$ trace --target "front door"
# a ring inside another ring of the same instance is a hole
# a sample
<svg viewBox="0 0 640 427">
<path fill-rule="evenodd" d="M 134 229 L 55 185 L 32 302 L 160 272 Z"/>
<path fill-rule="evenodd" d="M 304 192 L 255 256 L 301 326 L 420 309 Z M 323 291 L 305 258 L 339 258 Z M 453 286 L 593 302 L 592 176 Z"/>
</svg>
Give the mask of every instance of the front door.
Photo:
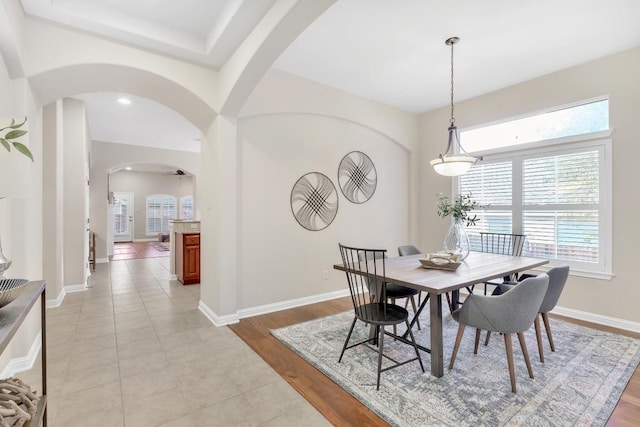
<svg viewBox="0 0 640 427">
<path fill-rule="evenodd" d="M 114 192 L 114 242 L 131 242 L 133 238 L 133 193 Z"/>
</svg>

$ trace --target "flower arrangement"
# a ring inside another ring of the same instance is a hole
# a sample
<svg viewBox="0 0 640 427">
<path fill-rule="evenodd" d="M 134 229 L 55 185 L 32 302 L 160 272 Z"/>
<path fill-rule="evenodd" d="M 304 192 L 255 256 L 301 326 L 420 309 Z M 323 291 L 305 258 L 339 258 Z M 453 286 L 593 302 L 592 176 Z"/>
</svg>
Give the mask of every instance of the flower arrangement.
<svg viewBox="0 0 640 427">
<path fill-rule="evenodd" d="M 6 150 L 10 152 L 12 145 L 20 153 L 34 161 L 33 155 L 27 146 L 14 140 L 24 135 L 29 131 L 20 129 L 27 121 L 26 116 L 24 121 L 20 123 L 16 123 L 14 119 L 12 119 L 11 124 L 3 128 L 0 128 L 0 132 L 2 132 L 8 129 L 8 130 L 4 136 L 0 136 L 0 143 Z"/>
<path fill-rule="evenodd" d="M 472 217 L 471 211 L 483 207 L 476 201 L 472 200 L 470 193 L 466 195 L 457 195 L 453 203 L 449 203 L 449 198 L 442 193 L 437 193 L 438 201 L 438 215 L 443 218 L 452 215 L 457 220 L 465 222 L 466 226 L 474 226 L 479 219 L 474 213 Z"/>
</svg>

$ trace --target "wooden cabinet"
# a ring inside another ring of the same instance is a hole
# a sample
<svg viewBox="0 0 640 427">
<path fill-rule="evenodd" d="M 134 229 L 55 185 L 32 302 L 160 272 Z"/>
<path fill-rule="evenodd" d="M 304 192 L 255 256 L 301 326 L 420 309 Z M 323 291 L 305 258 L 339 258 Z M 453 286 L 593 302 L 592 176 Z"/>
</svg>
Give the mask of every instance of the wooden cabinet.
<svg viewBox="0 0 640 427">
<path fill-rule="evenodd" d="M 200 233 L 176 233 L 176 237 L 175 246 L 176 250 L 175 259 L 176 274 L 180 282 L 185 285 L 190 284 L 200 283 Z"/>
</svg>

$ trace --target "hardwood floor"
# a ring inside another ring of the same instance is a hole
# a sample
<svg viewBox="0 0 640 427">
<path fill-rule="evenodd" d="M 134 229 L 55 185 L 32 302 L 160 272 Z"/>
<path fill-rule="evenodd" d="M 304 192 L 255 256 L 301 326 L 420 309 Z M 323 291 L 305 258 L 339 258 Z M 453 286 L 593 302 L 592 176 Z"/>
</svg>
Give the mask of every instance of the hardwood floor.
<svg viewBox="0 0 640 427">
<path fill-rule="evenodd" d="M 171 254 L 168 249 L 168 242 L 161 244 L 166 246 L 167 250 L 159 250 L 163 248 L 158 244 L 161 242 L 116 242 L 114 245 L 114 255 L 110 257 L 111 261 L 150 258 L 167 257 Z"/>
<path fill-rule="evenodd" d="M 351 425 L 356 426 L 387 426 L 388 424 L 328 378 L 268 333 L 269 329 L 282 327 L 352 309 L 349 297 L 244 319 L 229 327 L 267 362 L 273 369 L 287 381 L 315 407 L 333 424 L 339 426 Z M 606 425 L 609 427 L 630 427 L 640 425 L 640 372 L 637 368 Z M 630 336 L 636 338 L 640 338 L 640 334 L 592 324 L 558 316 L 551 316 L 598 329 Z"/>
</svg>

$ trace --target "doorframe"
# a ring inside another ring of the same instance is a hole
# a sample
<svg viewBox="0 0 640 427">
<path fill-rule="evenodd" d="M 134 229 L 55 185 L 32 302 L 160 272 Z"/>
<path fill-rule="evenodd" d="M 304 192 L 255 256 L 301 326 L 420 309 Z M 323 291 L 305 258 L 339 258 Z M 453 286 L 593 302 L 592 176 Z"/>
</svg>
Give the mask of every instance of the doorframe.
<svg viewBox="0 0 640 427">
<path fill-rule="evenodd" d="M 133 242 L 135 237 L 134 228 L 135 223 L 134 206 L 134 192 L 118 192 L 114 192 L 114 201 L 111 221 L 114 227 L 113 234 L 113 242 Z M 115 200 L 118 199 L 118 195 L 122 195 L 124 196 L 119 198 L 128 198 L 129 204 L 129 215 L 130 219 L 129 230 L 129 234 L 130 240 L 117 240 L 117 234 L 115 228 Z"/>
</svg>

